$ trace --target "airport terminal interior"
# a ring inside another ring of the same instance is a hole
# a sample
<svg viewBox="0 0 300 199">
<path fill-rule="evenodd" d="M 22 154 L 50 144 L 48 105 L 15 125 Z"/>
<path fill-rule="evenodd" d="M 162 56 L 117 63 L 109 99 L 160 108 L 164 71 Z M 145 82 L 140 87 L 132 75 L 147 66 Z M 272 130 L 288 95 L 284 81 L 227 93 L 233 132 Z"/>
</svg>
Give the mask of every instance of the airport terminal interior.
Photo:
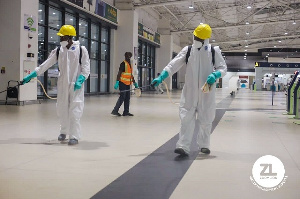
<svg viewBox="0 0 300 199">
<path fill-rule="evenodd" d="M 0 199 L 197 199 L 300 199 L 300 194 L 300 31 L 300 0 L 215 0 L 211 1 L 205 0 L 146 0 L 0 0 L 0 23 L 4 26 L 0 31 Z M 76 57 L 63 63 L 65 53 L 62 39 L 71 34 L 73 41 L 80 41 L 80 49 L 73 43 L 68 52 L 78 48 Z M 81 136 L 67 132 L 71 136 L 61 140 L 60 119 L 67 113 L 71 130 L 80 132 Z M 125 109 L 126 99 L 118 111 L 119 117 L 114 111 L 115 103 L 123 96 L 130 96 L 129 116 Z M 192 130 L 190 144 L 180 143 L 185 127 Z M 199 141 L 206 140 L 197 132 L 208 132 L 210 136 L 210 144 L 200 146 Z M 74 32 L 64 35 L 63 25 L 74 28 Z M 72 69 L 75 65 L 82 70 L 72 79 Z M 197 107 L 192 118 L 187 120 L 188 110 Z M 43 73 L 39 71 L 50 60 L 52 65 Z M 184 60 L 174 73 L 178 59 Z M 211 65 L 210 72 L 205 71 L 206 65 Z M 69 85 L 61 83 L 68 78 Z M 187 46 L 200 45 L 199 49 Z M 65 102 L 61 96 L 69 96 Z M 203 125 L 212 125 L 204 130 Z M 206 119 L 215 114 L 212 120 Z M 196 123 L 195 129 L 193 123 L 194 118 Z"/>
</svg>

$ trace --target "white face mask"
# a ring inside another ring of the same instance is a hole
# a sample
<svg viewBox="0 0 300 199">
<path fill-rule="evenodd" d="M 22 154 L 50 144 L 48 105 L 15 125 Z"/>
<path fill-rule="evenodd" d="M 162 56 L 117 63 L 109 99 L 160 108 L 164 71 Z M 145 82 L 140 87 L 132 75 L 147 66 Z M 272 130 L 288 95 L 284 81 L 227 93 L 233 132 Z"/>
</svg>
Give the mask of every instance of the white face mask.
<svg viewBox="0 0 300 199">
<path fill-rule="evenodd" d="M 193 41 L 193 46 L 196 48 L 201 48 L 203 46 L 202 42 L 194 40 Z"/>
<path fill-rule="evenodd" d="M 68 45 L 68 41 L 63 41 L 61 43 L 60 41 L 60 45 L 63 47 L 66 47 Z"/>
</svg>

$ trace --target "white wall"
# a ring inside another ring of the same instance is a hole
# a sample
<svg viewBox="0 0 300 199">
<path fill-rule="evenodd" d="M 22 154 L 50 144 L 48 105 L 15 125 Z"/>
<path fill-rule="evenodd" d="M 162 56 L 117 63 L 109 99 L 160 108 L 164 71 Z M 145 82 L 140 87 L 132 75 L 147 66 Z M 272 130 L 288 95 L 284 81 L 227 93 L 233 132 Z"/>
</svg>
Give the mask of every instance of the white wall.
<svg viewBox="0 0 300 199">
<path fill-rule="evenodd" d="M 26 58 L 27 52 L 31 52 L 34 53 L 34 59 L 32 59 L 36 68 L 37 58 L 37 47 L 38 49 L 37 34 L 38 30 L 33 34 L 33 38 L 30 42 L 32 46 L 28 50 L 28 45 L 29 41 L 28 36 L 28 31 L 24 29 L 24 14 L 27 14 L 35 16 L 37 21 L 38 17 L 38 0 L 20 0 L 6 1 L 1 0 L 0 3 L 0 22 L 3 28 L 0 29 L 0 68 L 5 67 L 7 73 L 3 74 L 0 74 L 0 91 L 5 90 L 9 80 L 14 80 L 18 81 L 23 79 L 23 63 Z M 37 88 L 36 83 L 31 83 L 20 87 L 19 96 L 19 101 L 28 100 L 33 100 L 37 98 Z M 6 96 L 6 92 L 0 94 L 0 100 L 4 100 Z"/>
<path fill-rule="evenodd" d="M 222 79 L 222 88 L 229 89 L 229 91 L 236 91 L 237 89 L 237 81 L 239 78 L 239 76 L 255 76 L 255 72 L 227 72 L 225 76 Z"/>
<path fill-rule="evenodd" d="M 138 17 L 138 21 L 143 24 L 143 25 L 156 32 L 157 32 L 158 26 L 159 15 L 154 11 L 153 10 L 145 9 L 137 9 Z"/>
</svg>

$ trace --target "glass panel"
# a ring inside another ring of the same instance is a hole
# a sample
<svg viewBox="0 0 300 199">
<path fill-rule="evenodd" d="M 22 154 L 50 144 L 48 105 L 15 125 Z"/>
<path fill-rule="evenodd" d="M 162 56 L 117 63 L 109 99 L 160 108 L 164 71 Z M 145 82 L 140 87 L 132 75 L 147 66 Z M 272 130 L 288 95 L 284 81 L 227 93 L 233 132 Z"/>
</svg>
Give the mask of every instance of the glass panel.
<svg viewBox="0 0 300 199">
<path fill-rule="evenodd" d="M 44 5 L 40 3 L 39 3 L 38 18 L 38 23 L 43 24 L 45 24 L 45 5 Z"/>
<path fill-rule="evenodd" d="M 94 58 L 98 59 L 99 55 L 98 46 L 98 42 L 94 41 L 91 41 L 91 49 L 90 58 Z"/>
<path fill-rule="evenodd" d="M 99 26 L 95 24 L 91 24 L 91 39 L 97 40 L 98 42 L 99 38 Z"/>
<path fill-rule="evenodd" d="M 83 37 L 79 38 L 80 45 L 85 46 L 87 49 L 88 45 L 88 39 L 82 38 Z"/>
<path fill-rule="evenodd" d="M 108 60 L 108 45 L 106 44 L 101 43 L 101 59 L 104 60 Z"/>
<path fill-rule="evenodd" d="M 151 59 L 150 56 L 147 56 L 147 67 L 151 67 L 150 62 Z"/>
<path fill-rule="evenodd" d="M 107 76 L 107 65 L 108 65 L 106 61 L 101 61 L 101 74 L 100 78 L 101 76 L 100 85 L 100 92 L 107 92 L 107 79 L 108 81 Z"/>
<path fill-rule="evenodd" d="M 79 35 L 84 37 L 88 37 L 88 23 L 87 21 L 80 18 L 79 21 Z"/>
<path fill-rule="evenodd" d="M 146 51 L 146 46 L 143 42 L 142 47 L 142 54 L 145 55 Z"/>
<path fill-rule="evenodd" d="M 150 53 L 150 45 L 147 45 L 147 56 L 148 56 L 152 55 Z"/>
<path fill-rule="evenodd" d="M 154 57 L 155 55 L 155 47 L 152 47 L 151 50 L 151 56 Z"/>
<path fill-rule="evenodd" d="M 90 61 L 91 66 L 90 71 L 90 92 L 98 92 L 98 60 L 92 59 Z"/>
<path fill-rule="evenodd" d="M 57 32 L 59 31 L 48 28 L 48 51 L 50 52 L 58 46 L 60 45 L 60 38 L 57 34 Z"/>
<path fill-rule="evenodd" d="M 108 29 L 104 28 L 102 28 L 101 31 L 101 42 L 109 43 L 108 42 Z"/>
<path fill-rule="evenodd" d="M 49 10 L 49 26 L 59 29 L 62 25 L 62 15 L 61 11 L 59 11 L 55 9 L 50 7 Z"/>
<path fill-rule="evenodd" d="M 143 58 L 142 62 L 142 66 L 145 67 L 147 66 L 146 58 L 148 58 L 144 55 L 142 55 L 142 60 Z"/>
<path fill-rule="evenodd" d="M 41 50 L 45 50 L 45 43 L 44 39 L 45 40 L 44 36 L 45 28 L 41 26 L 39 26 L 38 29 L 38 48 L 39 52 Z"/>
<path fill-rule="evenodd" d="M 76 17 L 67 13 L 65 15 L 65 24 L 67 25 L 71 25 L 75 27 L 76 27 Z"/>
<path fill-rule="evenodd" d="M 42 96 L 44 93 L 40 84 L 37 84 L 37 94 L 38 96 Z M 37 77 L 39 81 L 43 83 L 44 85 L 44 74 L 42 74 L 42 75 Z"/>
<path fill-rule="evenodd" d="M 57 82 L 58 78 L 57 78 L 59 73 L 58 70 L 58 66 L 56 63 L 55 65 L 48 69 L 48 83 L 47 81 L 48 88 L 48 92 L 47 90 L 48 95 L 56 95 L 57 93 Z"/>
</svg>

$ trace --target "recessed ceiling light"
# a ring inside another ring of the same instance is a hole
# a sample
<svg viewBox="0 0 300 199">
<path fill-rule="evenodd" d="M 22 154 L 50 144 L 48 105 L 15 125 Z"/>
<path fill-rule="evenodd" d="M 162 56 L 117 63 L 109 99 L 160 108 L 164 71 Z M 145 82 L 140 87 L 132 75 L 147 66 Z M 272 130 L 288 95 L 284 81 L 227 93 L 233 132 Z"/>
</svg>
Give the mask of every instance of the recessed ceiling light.
<svg viewBox="0 0 300 199">
<path fill-rule="evenodd" d="M 294 21 L 293 24 L 294 25 L 297 23 Z"/>
<path fill-rule="evenodd" d="M 247 51 L 247 49 L 244 50 Z"/>
<path fill-rule="evenodd" d="M 193 5 L 189 5 L 189 9 L 193 9 L 194 8 Z"/>
<path fill-rule="evenodd" d="M 247 7 L 247 9 L 251 9 L 252 8 L 249 4 Z"/>
<path fill-rule="evenodd" d="M 215 40 L 212 40 L 212 42 L 215 42 Z"/>
<path fill-rule="evenodd" d="M 248 48 L 248 45 L 244 46 L 247 48 Z"/>
<path fill-rule="evenodd" d="M 249 32 L 246 32 L 247 35 L 249 35 Z"/>
<path fill-rule="evenodd" d="M 275 46 L 274 46 L 275 48 L 277 47 Z"/>
<path fill-rule="evenodd" d="M 246 22 L 246 25 L 249 25 L 249 22 Z"/>
<path fill-rule="evenodd" d="M 281 39 L 280 41 L 277 42 L 281 43 Z"/>
<path fill-rule="evenodd" d="M 287 33 L 286 31 L 285 35 L 289 34 Z"/>
<path fill-rule="evenodd" d="M 246 59 L 246 57 L 243 58 Z"/>
</svg>

